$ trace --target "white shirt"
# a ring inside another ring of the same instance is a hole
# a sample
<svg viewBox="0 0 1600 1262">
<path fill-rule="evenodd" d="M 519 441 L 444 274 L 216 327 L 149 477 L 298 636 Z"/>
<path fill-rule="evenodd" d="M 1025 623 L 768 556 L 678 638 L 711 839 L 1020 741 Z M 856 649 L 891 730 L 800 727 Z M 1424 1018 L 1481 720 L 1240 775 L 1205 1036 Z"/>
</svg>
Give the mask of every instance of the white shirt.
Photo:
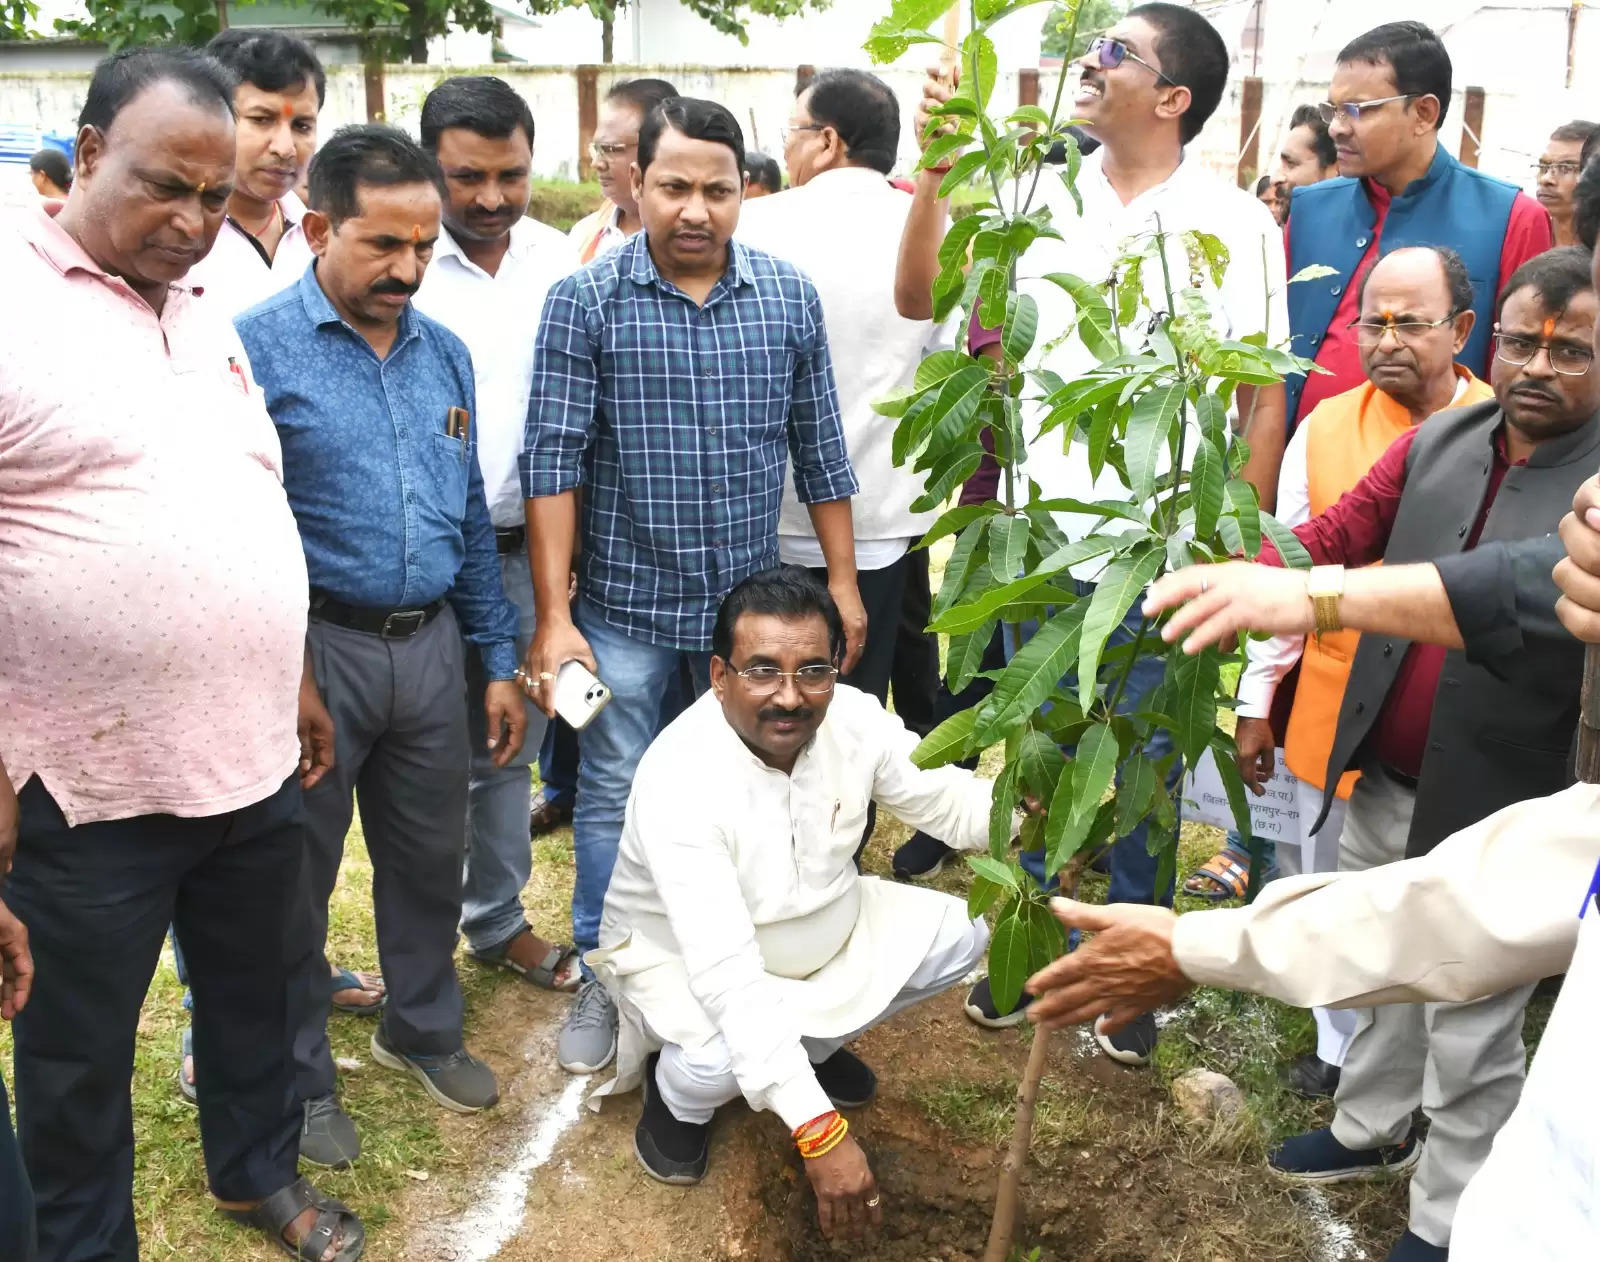
<svg viewBox="0 0 1600 1262">
<path fill-rule="evenodd" d="M 614 206 L 609 217 L 601 229 L 590 261 L 623 244 L 629 236 L 620 229 L 621 208 Z M 594 213 L 579 220 L 568 232 L 567 239 L 573 262 L 582 266 L 581 254 L 588 242 L 595 235 Z"/>
<path fill-rule="evenodd" d="M 229 319 L 273 296 L 299 279 L 314 258 L 302 228 L 306 207 L 292 191 L 279 201 L 285 228 L 269 263 L 257 241 L 230 215 L 226 217 L 210 252 L 187 274 L 186 283 L 201 289 L 208 302 L 219 303 Z"/>
<path fill-rule="evenodd" d="M 895 310 L 894 285 L 900 243 L 912 198 L 889 184 L 883 175 L 866 168 L 848 167 L 822 172 L 800 187 L 743 204 L 737 238 L 795 264 L 813 280 L 822 301 L 847 449 L 862 490 L 851 501 L 858 570 L 880 569 L 895 562 L 937 519 L 937 511 L 913 512 L 910 506 L 924 491 L 924 475 L 894 465 L 890 451 L 897 420 L 874 412 L 872 402 L 911 385 L 923 356 L 938 343 L 940 330 L 928 320 L 906 320 Z M 807 512 L 795 494 L 791 478 L 786 486 L 779 522 L 780 558 L 786 563 L 820 566 L 825 562 Z"/>
<path fill-rule="evenodd" d="M 472 357 L 477 411 L 478 455 L 491 519 L 497 528 L 520 526 L 526 519 L 517 462 L 524 444 L 536 332 L 549 288 L 572 270 L 571 248 L 561 231 L 524 216 L 511 229 L 509 247 L 493 277 L 468 259 L 447 228 L 443 229 L 415 300 L 420 311 L 445 325 L 465 342 Z"/>
<path fill-rule="evenodd" d="M 1098 285 L 1111 276 L 1116 260 L 1159 226 L 1168 236 L 1166 251 L 1175 289 L 1188 283 L 1190 266 L 1178 234 L 1194 230 L 1219 238 L 1230 254 L 1220 291 L 1205 277 L 1201 286 L 1220 336 L 1234 340 L 1265 331 L 1274 346 L 1288 341 L 1286 262 L 1281 230 L 1267 210 L 1250 194 L 1219 179 L 1186 157 L 1167 180 L 1124 204 L 1103 173 L 1104 148 L 1084 158 L 1076 186 L 1084 204 L 1081 219 L 1063 181 L 1048 172 L 1039 184 L 1039 203 L 1050 205 L 1053 224 L 1065 240 L 1039 239 L 1028 250 L 1019 264 L 1019 288 L 1038 302 L 1040 338 L 1057 336 L 1072 323 L 1075 306 L 1065 291 L 1043 277 L 1062 271 Z M 1041 486 L 1046 498 L 1128 499 L 1118 475 L 1107 466 L 1098 480 L 1091 476 L 1086 445 L 1078 439 L 1064 445 L 1066 429 L 1036 434 L 1044 409 L 1034 406 L 1025 422 L 1031 437 L 1023 472 Z M 1141 333 L 1152 313 L 1167 308 L 1159 260 L 1151 258 L 1144 265 L 1143 282 L 1147 305 L 1122 332 L 1126 346 L 1143 347 Z M 1045 366 L 1070 381 L 1095 367 L 1096 359 L 1075 334 L 1044 358 Z M 1090 535 L 1096 519 L 1083 514 L 1058 514 L 1058 522 L 1071 541 Z M 1074 579 L 1095 580 L 1106 562 L 1099 557 L 1073 568 Z M 1188 450 L 1199 440 L 1196 425 Z"/>
<path fill-rule="evenodd" d="M 1265 640 L 1249 640 L 1246 645 L 1247 663 L 1238 688 L 1237 717 L 1264 718 L 1269 716 L 1277 687 L 1303 654 L 1304 636 L 1279 635 Z M 1302 422 L 1291 438 L 1281 463 L 1275 517 L 1291 530 L 1311 519 L 1307 463 L 1309 425 Z M 1468 377 L 1459 377 L 1449 407 L 1455 405 L 1468 388 Z"/>
<path fill-rule="evenodd" d="M 585 959 L 620 1002 L 617 1092 L 630 1089 L 652 1043 L 696 1047 L 720 1034 L 729 1049 L 733 1073 L 752 1108 L 773 1110 L 792 1129 L 830 1109 L 800 1041 L 802 1036 L 842 1038 L 878 1018 L 926 957 L 950 908 L 947 895 L 858 874 L 853 862 L 870 801 L 961 849 L 986 846 L 993 784 L 957 767 L 920 770 L 910 759 L 918 738 L 868 694 L 839 684 L 823 723 L 788 775 L 761 763 L 729 725 L 716 695 L 705 694 L 657 738 L 638 764 L 595 950 Z"/>
</svg>

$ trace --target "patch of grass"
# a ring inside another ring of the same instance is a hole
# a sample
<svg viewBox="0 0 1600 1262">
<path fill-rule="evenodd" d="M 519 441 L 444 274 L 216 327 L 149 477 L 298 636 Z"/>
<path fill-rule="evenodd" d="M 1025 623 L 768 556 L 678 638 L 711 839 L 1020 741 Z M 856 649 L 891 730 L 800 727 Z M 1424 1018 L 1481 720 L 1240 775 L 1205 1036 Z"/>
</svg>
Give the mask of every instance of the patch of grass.
<svg viewBox="0 0 1600 1262">
<path fill-rule="evenodd" d="M 1009 1144 L 1014 1126 L 1016 1085 L 1008 1081 L 989 1079 L 977 1081 L 949 1076 L 932 1081 L 912 1091 L 911 1098 L 930 1119 L 965 1142 L 1000 1149 Z M 1036 1100 L 1031 1152 L 1036 1160 L 1048 1165 L 1052 1157 L 1065 1149 L 1078 1147 L 1121 1128 L 1125 1121 L 1105 1119 L 1101 1110 L 1089 1097 L 1068 1088 L 1049 1074 L 1041 1082 Z"/>
<path fill-rule="evenodd" d="M 600 184 L 593 181 L 581 183 L 561 180 L 533 180 L 528 214 L 534 218 L 565 232 L 581 219 L 595 210 L 603 200 Z"/>
</svg>

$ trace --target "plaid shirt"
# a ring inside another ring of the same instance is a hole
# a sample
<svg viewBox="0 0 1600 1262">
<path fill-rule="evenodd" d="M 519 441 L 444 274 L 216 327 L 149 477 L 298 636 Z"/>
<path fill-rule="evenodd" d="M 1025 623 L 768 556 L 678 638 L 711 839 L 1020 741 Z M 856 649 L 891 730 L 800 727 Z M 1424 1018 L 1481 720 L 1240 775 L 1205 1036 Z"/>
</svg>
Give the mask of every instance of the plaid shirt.
<svg viewBox="0 0 1600 1262">
<path fill-rule="evenodd" d="M 582 487 L 580 591 L 616 627 L 651 644 L 705 651 L 721 598 L 744 577 L 778 563 L 777 526 L 789 453 L 799 498 L 808 504 L 848 498 L 858 490 L 846 451 L 820 301 L 811 282 L 791 265 L 733 241 L 728 266 L 701 307 L 659 275 L 643 233 L 558 283 L 550 291 L 538 329 L 521 472 L 525 496 L 539 499 Z"/>
</svg>

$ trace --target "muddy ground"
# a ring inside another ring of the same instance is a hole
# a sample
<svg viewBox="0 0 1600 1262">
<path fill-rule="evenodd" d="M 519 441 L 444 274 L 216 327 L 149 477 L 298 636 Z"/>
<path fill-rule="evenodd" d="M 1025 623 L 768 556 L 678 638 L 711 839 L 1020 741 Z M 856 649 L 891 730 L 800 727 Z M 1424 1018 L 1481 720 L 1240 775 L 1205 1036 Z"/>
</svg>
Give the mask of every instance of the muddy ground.
<svg viewBox="0 0 1600 1262">
<path fill-rule="evenodd" d="M 497 998 L 494 1030 L 478 1026 L 474 1044 L 502 1076 L 503 1104 L 487 1117 L 448 1120 L 448 1137 L 460 1166 L 423 1181 L 375 1232 L 369 1256 L 420 1262 L 577 1262 L 615 1258 L 639 1262 L 728 1259 L 781 1262 L 847 1257 L 891 1261 L 978 1258 L 984 1246 L 1013 1091 L 1028 1051 L 1026 1031 L 982 1031 L 961 1015 L 958 989 L 866 1035 L 854 1047 L 879 1073 L 879 1099 L 850 1119 L 874 1166 L 884 1199 L 885 1225 L 875 1237 L 832 1246 L 818 1234 L 809 1186 L 779 1124 L 736 1103 L 718 1113 L 706 1182 L 690 1190 L 657 1185 L 640 1171 L 631 1150 L 638 1096 L 609 1100 L 598 1114 L 580 1104 L 582 1087 L 554 1066 L 554 1041 L 565 1000 L 520 989 Z M 1079 1031 L 1055 1036 L 1034 1151 L 1024 1186 L 1021 1244 L 1042 1258 L 1106 1262 L 1194 1259 L 1204 1262 L 1353 1262 L 1382 1259 L 1403 1226 L 1405 1189 L 1393 1184 L 1315 1194 L 1288 1189 L 1266 1176 L 1256 1125 L 1199 1131 L 1177 1120 L 1159 1075 L 1113 1064 Z"/>
</svg>

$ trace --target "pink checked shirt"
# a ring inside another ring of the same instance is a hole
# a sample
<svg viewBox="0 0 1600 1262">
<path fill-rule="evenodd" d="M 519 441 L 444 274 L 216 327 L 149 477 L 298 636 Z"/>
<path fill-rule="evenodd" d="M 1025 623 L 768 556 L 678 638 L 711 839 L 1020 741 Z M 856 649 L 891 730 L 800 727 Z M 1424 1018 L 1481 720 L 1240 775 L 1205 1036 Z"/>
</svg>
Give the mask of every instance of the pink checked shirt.
<svg viewBox="0 0 1600 1262">
<path fill-rule="evenodd" d="M 7 279 L 0 311 L 0 755 L 17 790 L 37 774 L 72 825 L 152 814 L 208 816 L 243 808 L 275 792 L 297 764 L 296 718 L 308 595 L 302 549 L 283 490 L 279 444 L 233 327 L 174 285 L 159 316 L 120 279 L 107 275 L 45 213 L 31 211 L 0 225 L 0 274 Z"/>
</svg>

